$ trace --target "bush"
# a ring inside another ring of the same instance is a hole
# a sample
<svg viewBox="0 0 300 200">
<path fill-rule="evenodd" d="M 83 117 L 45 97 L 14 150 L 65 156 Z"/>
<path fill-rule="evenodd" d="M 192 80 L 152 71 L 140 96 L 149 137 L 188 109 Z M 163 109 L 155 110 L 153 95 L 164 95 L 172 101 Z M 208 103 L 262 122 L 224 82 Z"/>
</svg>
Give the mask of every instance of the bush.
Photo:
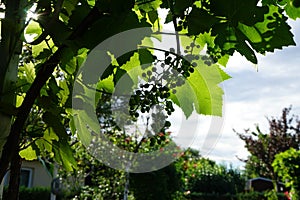
<svg viewBox="0 0 300 200">
<path fill-rule="evenodd" d="M 46 187 L 37 187 L 29 188 L 22 186 L 21 186 L 19 190 L 20 191 L 19 196 L 19 200 L 45 200 L 50 199 L 50 195 L 51 193 L 50 188 Z M 3 196 L 3 200 L 4 200 L 8 199 L 7 192 L 8 192 L 8 188 L 6 186 L 4 189 Z"/>
<path fill-rule="evenodd" d="M 197 193 L 193 193 L 190 195 L 190 199 L 193 200 L 212 200 L 210 199 L 217 200 L 267 200 L 267 197 L 264 195 L 267 193 L 259 192 L 250 192 L 248 193 L 241 193 L 233 195 L 231 194 L 225 194 L 221 195 L 217 194 L 211 194 Z M 285 196 L 281 193 L 277 193 L 278 200 L 286 200 Z"/>
</svg>

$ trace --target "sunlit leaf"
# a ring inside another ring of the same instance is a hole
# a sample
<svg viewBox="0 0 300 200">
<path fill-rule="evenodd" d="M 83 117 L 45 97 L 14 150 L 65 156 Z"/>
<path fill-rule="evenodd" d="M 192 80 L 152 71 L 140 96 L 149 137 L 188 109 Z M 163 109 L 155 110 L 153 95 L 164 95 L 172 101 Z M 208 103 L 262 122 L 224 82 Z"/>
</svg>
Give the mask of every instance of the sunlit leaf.
<svg viewBox="0 0 300 200">
<path fill-rule="evenodd" d="M 33 149 L 31 145 L 27 147 L 27 148 L 20 151 L 19 154 L 21 157 L 22 158 L 26 159 L 24 160 L 29 160 L 29 161 L 37 159 L 37 155 L 35 150 Z"/>
</svg>

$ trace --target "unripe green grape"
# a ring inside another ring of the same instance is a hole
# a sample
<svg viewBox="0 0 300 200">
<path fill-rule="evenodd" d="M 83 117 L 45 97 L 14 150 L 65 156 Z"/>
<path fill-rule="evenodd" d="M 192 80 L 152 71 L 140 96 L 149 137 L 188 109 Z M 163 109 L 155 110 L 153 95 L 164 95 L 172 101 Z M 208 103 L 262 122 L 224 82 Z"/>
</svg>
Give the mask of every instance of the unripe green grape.
<svg viewBox="0 0 300 200">
<path fill-rule="evenodd" d="M 141 87 L 148 88 L 149 86 L 149 84 L 147 83 L 145 84 Z"/>
<path fill-rule="evenodd" d="M 158 145 L 161 145 L 161 141 L 162 142 L 159 138 L 157 141 Z"/>
<path fill-rule="evenodd" d="M 142 92 L 139 90 L 137 90 L 136 93 L 136 95 L 141 95 Z"/>
<path fill-rule="evenodd" d="M 181 73 L 182 69 L 181 68 L 177 68 L 177 72 Z"/>
<path fill-rule="evenodd" d="M 163 94 L 164 99 L 165 98 L 167 98 L 171 95 L 167 92 Z"/>
<path fill-rule="evenodd" d="M 189 72 L 193 73 L 194 72 L 194 68 L 189 68 Z"/>
<path fill-rule="evenodd" d="M 185 78 L 189 77 L 190 75 L 190 73 L 188 72 L 184 72 L 183 75 Z"/>
<path fill-rule="evenodd" d="M 211 62 L 210 61 L 206 61 L 203 63 L 209 66 L 211 66 Z"/>
<path fill-rule="evenodd" d="M 155 138 L 151 137 L 153 138 L 150 138 L 150 146 L 154 146 L 156 142 Z"/>
<path fill-rule="evenodd" d="M 295 8 L 299 8 L 300 6 L 300 0 L 293 0 L 292 3 L 292 4 Z"/>
<path fill-rule="evenodd" d="M 176 83 L 172 83 L 170 87 L 173 88 L 175 88 L 177 86 Z"/>
</svg>

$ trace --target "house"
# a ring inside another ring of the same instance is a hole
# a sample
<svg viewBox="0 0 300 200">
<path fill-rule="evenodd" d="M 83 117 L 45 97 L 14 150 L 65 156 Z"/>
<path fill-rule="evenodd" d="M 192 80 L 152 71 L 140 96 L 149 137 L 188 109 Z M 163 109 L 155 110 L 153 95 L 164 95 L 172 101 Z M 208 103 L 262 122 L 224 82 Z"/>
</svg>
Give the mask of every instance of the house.
<svg viewBox="0 0 300 200">
<path fill-rule="evenodd" d="M 274 189 L 274 185 L 273 180 L 261 177 L 256 177 L 258 178 L 255 178 L 247 180 L 245 187 L 246 192 L 247 191 L 252 191 L 250 190 L 261 192 L 268 190 L 270 190 Z M 288 190 L 282 182 L 278 182 L 277 184 L 278 192 L 283 192 Z"/>
<path fill-rule="evenodd" d="M 36 160 L 32 161 L 28 161 L 24 160 L 22 163 L 20 181 L 20 186 L 31 187 L 51 187 L 51 183 L 52 179 L 51 175 L 50 175 L 40 162 Z M 4 180 L 4 185 L 8 185 L 9 181 L 9 172 L 5 175 Z"/>
</svg>

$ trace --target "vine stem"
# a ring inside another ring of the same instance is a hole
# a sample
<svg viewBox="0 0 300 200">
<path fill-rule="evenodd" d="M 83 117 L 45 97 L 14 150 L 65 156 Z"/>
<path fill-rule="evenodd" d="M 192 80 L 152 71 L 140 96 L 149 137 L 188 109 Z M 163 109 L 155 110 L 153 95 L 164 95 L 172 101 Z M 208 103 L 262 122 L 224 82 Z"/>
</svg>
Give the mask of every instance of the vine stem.
<svg viewBox="0 0 300 200">
<path fill-rule="evenodd" d="M 172 16 L 172 21 L 175 31 L 176 43 L 177 55 L 181 56 L 179 55 L 181 55 L 180 48 L 180 46 L 179 33 L 177 32 L 178 28 L 177 23 L 177 19 L 175 15 L 174 14 L 174 10 L 173 6 L 170 2 L 170 0 L 168 0 L 168 2 Z"/>
</svg>

